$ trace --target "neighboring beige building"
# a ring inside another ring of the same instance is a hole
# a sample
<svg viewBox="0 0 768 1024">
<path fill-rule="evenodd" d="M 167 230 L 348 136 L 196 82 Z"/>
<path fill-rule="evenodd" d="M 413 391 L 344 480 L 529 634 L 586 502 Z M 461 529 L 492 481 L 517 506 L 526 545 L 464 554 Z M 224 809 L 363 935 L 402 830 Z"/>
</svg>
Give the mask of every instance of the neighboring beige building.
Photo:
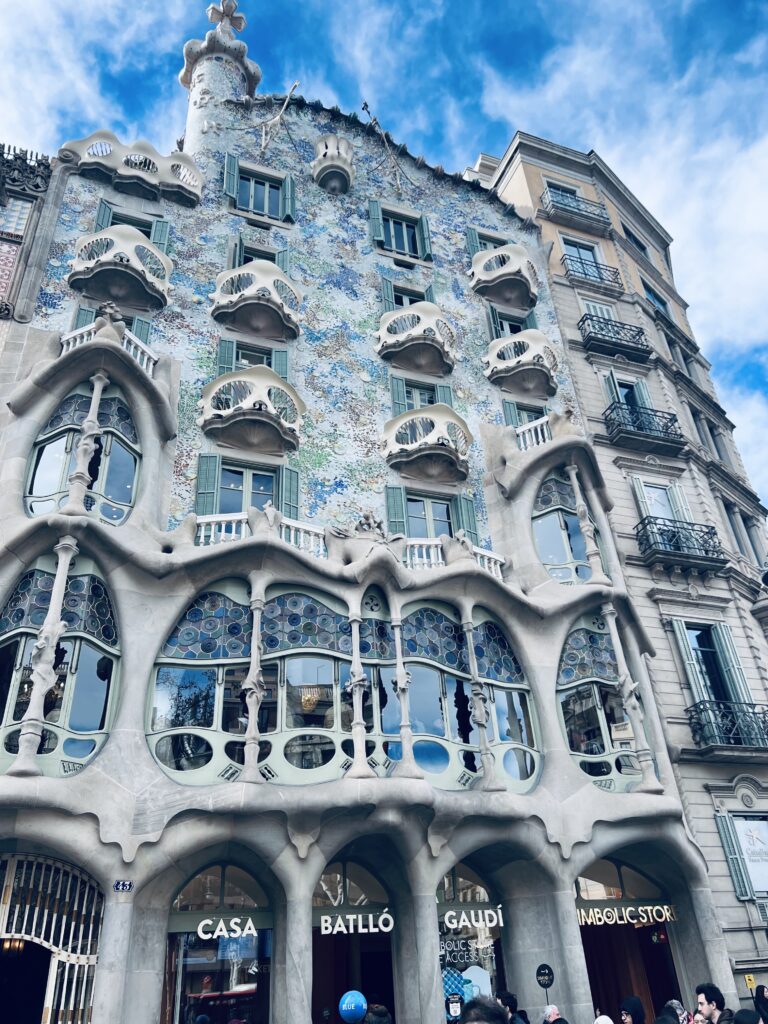
<svg viewBox="0 0 768 1024">
<path fill-rule="evenodd" d="M 668 233 L 593 150 L 586 154 L 518 132 L 500 160 L 483 153 L 464 176 L 494 190 L 522 216 L 534 218 L 548 251 L 549 282 L 576 387 L 578 403 L 614 505 L 611 515 L 629 595 L 657 653 L 648 665 L 689 829 L 705 856 L 716 905 L 742 995 L 746 996 L 745 973 L 765 983 L 768 970 L 768 653 L 763 632 L 768 613 L 762 577 L 766 556 L 763 505 L 748 480 L 732 435 L 733 425 L 721 405 L 686 315 L 687 304 L 675 287 Z"/>
</svg>

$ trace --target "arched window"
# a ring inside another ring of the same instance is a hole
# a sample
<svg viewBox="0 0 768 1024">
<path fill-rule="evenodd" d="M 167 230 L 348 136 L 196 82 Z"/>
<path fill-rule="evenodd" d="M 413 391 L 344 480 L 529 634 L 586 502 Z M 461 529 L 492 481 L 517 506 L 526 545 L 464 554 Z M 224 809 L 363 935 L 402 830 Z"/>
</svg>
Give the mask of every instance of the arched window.
<svg viewBox="0 0 768 1024">
<path fill-rule="evenodd" d="M 466 1001 L 477 994 L 493 998 L 496 992 L 506 989 L 501 943 L 501 930 L 504 924 L 500 908 L 492 905 L 485 882 L 467 865 L 459 863 L 444 876 L 437 888 L 436 896 L 440 931 L 440 956 L 443 987 L 446 997 L 456 994 Z"/>
<path fill-rule="evenodd" d="M 269 1021 L 273 915 L 267 895 L 257 880 L 239 866 L 217 863 L 207 867 L 186 883 L 173 900 L 171 907 L 161 1020 L 179 1024 L 187 1024 L 204 1015 L 212 1021 L 246 1020 Z"/>
<path fill-rule="evenodd" d="M 534 502 L 532 525 L 535 546 L 540 559 L 552 577 L 562 583 L 570 584 L 587 582 L 591 577 L 592 571 L 587 558 L 586 545 L 576 510 L 577 500 L 571 483 L 562 471 L 549 476 L 543 483 Z"/>
<path fill-rule="evenodd" d="M 88 466 L 90 481 L 85 500 L 87 510 L 104 522 L 118 525 L 126 520 L 134 503 L 140 457 L 137 432 L 129 409 L 119 389 L 112 386 L 106 388 L 100 402 L 98 419 L 103 432 L 96 439 L 96 447 Z M 36 516 L 54 512 L 67 501 L 68 479 L 77 466 L 75 452 L 80 435 L 80 427 L 86 418 L 90 404 L 90 392 L 87 385 L 82 385 L 61 402 L 40 433 L 32 452 L 25 495 L 25 506 L 29 515 Z"/>
<path fill-rule="evenodd" d="M 113 608 L 104 582 L 93 571 L 69 576 L 65 593 L 62 617 L 68 627 L 56 646 L 54 664 L 56 683 L 46 696 L 44 710 L 45 725 L 38 751 L 40 767 L 46 775 L 68 775 L 81 769 L 104 743 L 108 734 L 118 654 L 118 634 Z M 0 614 L 0 699 L 2 742 L 0 761 L 3 772 L 11 765 L 18 751 L 21 721 L 28 707 L 32 690 L 32 654 L 39 628 L 45 620 L 54 580 L 53 564 L 41 559 L 41 567 L 25 572 Z M 80 570 L 86 568 L 86 559 L 78 559 Z"/>
<path fill-rule="evenodd" d="M 624 709 L 619 687 L 617 660 L 604 620 L 597 616 L 585 616 L 569 634 L 562 652 L 558 674 L 558 685 L 561 716 L 571 753 L 583 772 L 592 777 L 595 785 L 608 790 L 627 791 L 641 779 L 641 769 L 634 753 L 635 739 Z"/>
<path fill-rule="evenodd" d="M 346 614 L 327 596 L 290 592 L 269 596 L 262 613 L 262 669 L 266 692 L 259 711 L 260 767 L 263 778 L 299 783 L 338 779 L 351 765 L 353 756 L 351 675 L 352 629 Z M 241 688 L 250 666 L 252 620 L 244 584 L 227 580 L 197 597 L 168 638 L 157 666 L 148 729 L 156 758 L 173 777 L 199 785 L 236 779 L 244 762 L 248 711 Z M 410 712 L 416 759 L 435 784 L 449 788 L 466 787 L 481 769 L 477 729 L 472 720 L 471 683 L 463 628 L 448 607 L 417 607 L 402 619 L 403 658 L 410 675 Z M 535 775 L 537 759 L 529 698 L 522 672 L 501 628 L 489 619 L 476 626 L 475 643 L 480 675 L 489 682 L 492 719 L 487 732 L 508 775 L 526 789 Z M 396 660 L 394 636 L 383 595 L 368 593 L 365 598 L 360 633 L 361 657 L 369 685 L 363 697 L 367 760 L 377 775 L 389 774 L 402 756 L 400 737 L 401 709 L 395 686 Z"/>
</svg>

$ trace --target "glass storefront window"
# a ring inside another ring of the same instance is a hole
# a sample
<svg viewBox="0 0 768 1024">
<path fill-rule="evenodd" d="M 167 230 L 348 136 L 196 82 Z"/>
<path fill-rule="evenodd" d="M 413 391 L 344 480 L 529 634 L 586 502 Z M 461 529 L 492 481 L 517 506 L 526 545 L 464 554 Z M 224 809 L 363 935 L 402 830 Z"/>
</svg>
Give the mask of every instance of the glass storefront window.
<svg viewBox="0 0 768 1024">
<path fill-rule="evenodd" d="M 443 987 L 446 994 L 457 993 L 465 1002 L 477 996 L 494 997 L 496 992 L 505 988 L 501 951 L 501 915 L 490 901 L 488 890 L 477 874 L 464 864 L 459 864 L 443 878 L 437 890 L 438 916 L 440 928 L 440 959 Z"/>
</svg>

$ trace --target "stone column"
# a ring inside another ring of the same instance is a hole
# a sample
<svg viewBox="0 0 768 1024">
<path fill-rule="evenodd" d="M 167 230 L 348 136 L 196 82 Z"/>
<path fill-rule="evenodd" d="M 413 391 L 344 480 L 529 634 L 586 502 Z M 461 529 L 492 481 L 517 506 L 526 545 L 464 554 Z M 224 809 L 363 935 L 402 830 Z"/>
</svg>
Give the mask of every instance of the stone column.
<svg viewBox="0 0 768 1024">
<path fill-rule="evenodd" d="M 424 774 L 419 768 L 415 760 L 413 750 L 413 734 L 410 721 L 409 692 L 411 677 L 404 664 L 402 648 L 402 629 L 401 622 L 393 619 L 392 626 L 394 637 L 396 659 L 395 690 L 400 706 L 401 716 L 400 729 L 401 751 L 401 757 L 392 774 L 399 777 L 414 778 L 423 778 Z"/>
<path fill-rule="evenodd" d="M 587 558 L 592 572 L 591 582 L 598 583 L 610 583 L 603 570 L 599 549 L 596 543 L 594 526 L 591 521 L 588 508 L 580 484 L 577 467 L 574 463 L 570 463 L 565 466 L 576 500 L 576 510 L 582 534 L 584 538 Z"/>
<path fill-rule="evenodd" d="M 587 503 L 592 511 L 600 536 L 603 541 L 608 567 L 609 576 L 614 584 L 624 583 L 624 577 L 620 559 L 613 531 L 608 517 L 603 508 L 592 482 L 588 479 L 584 485 L 584 491 Z"/>
<path fill-rule="evenodd" d="M 675 785 L 674 774 L 668 751 L 668 742 L 659 707 L 647 666 L 636 639 L 631 630 L 626 629 L 624 633 L 624 641 L 628 662 L 631 667 L 632 675 L 638 682 L 645 715 L 645 721 L 648 725 L 650 734 L 649 739 L 656 756 L 662 783 L 666 789 Z"/>
<path fill-rule="evenodd" d="M 122 1011 L 129 953 L 131 946 L 134 903 L 133 893 L 120 893 L 108 892 L 106 896 L 98 948 L 98 959 L 94 979 L 92 1020 L 97 1021 L 119 1022 Z"/>
<path fill-rule="evenodd" d="M 690 886 L 689 890 L 691 909 L 689 935 L 691 941 L 704 951 L 708 977 L 724 994 L 726 1006 L 737 1009 L 740 1005 L 730 959 L 717 908 L 714 903 L 711 889 L 706 885 Z M 688 946 L 687 937 L 682 937 L 684 946 Z M 675 924 L 676 931 L 680 924 Z"/>
<path fill-rule="evenodd" d="M 487 733 L 489 718 L 487 691 L 479 676 L 473 638 L 473 621 L 464 621 L 462 625 L 467 649 L 472 686 L 472 711 L 471 718 L 478 730 L 479 738 L 480 756 L 483 767 L 483 774 L 475 781 L 474 788 L 486 791 L 503 791 L 507 788 L 497 777 L 495 766 L 495 757 L 489 747 Z"/>
<path fill-rule="evenodd" d="M 258 768 L 259 746 L 260 737 L 258 719 L 261 704 L 266 692 L 261 666 L 261 617 L 264 605 L 264 598 L 255 594 L 257 583 L 255 573 L 251 573 L 250 578 L 252 621 L 252 631 L 251 654 L 248 674 L 244 680 L 242 688 L 248 710 L 248 723 L 245 736 L 244 767 L 240 781 L 258 784 L 264 781 Z"/>
<path fill-rule="evenodd" d="M 352 632 L 352 659 L 350 679 L 345 688 L 352 695 L 353 709 L 352 729 L 353 751 L 353 763 L 346 774 L 346 778 L 371 778 L 376 777 L 375 773 L 367 762 L 366 751 L 366 732 L 363 711 L 363 695 L 369 684 L 363 669 L 360 653 L 360 627 L 361 621 L 359 617 L 350 617 Z"/>
<path fill-rule="evenodd" d="M 69 569 L 72 560 L 79 550 L 73 536 L 63 536 L 54 548 L 58 558 L 48 611 L 33 648 L 31 659 L 31 680 L 32 688 L 27 709 L 21 721 L 18 755 L 6 774 L 17 776 L 34 776 L 42 774 L 36 756 L 43 730 L 45 697 L 55 684 L 57 678 L 54 665 L 57 644 L 66 627 L 61 617 Z"/>
<path fill-rule="evenodd" d="M 295 890 L 286 894 L 286 945 L 285 998 L 291 1024 L 311 1024 L 312 982 L 313 965 L 312 960 L 312 906 L 311 893 L 307 892 L 301 887 L 297 886 Z"/>
<path fill-rule="evenodd" d="M 413 886 L 411 897 L 412 918 L 418 974 L 418 982 L 420 1013 L 420 1021 L 426 1024 L 441 1024 L 444 1020 L 445 1012 L 440 965 L 440 944 L 436 897 L 434 887 L 418 883 Z"/>
<path fill-rule="evenodd" d="M 764 532 L 757 520 L 753 518 L 749 518 L 746 522 L 746 529 L 759 566 L 765 565 L 766 557 L 766 550 Z"/>
<path fill-rule="evenodd" d="M 663 788 L 656 776 L 652 753 L 648 746 L 643 721 L 643 714 L 636 694 L 639 684 L 632 681 L 626 661 L 616 622 L 616 613 L 612 604 L 606 603 L 601 608 L 601 615 L 605 618 L 616 656 L 623 706 L 631 725 L 635 739 L 636 747 L 635 751 L 642 771 L 642 782 L 635 787 L 636 792 L 659 793 L 663 792 Z"/>
<path fill-rule="evenodd" d="M 97 442 L 102 433 L 98 418 L 99 407 L 103 390 L 109 383 L 109 377 L 98 371 L 90 380 L 93 388 L 87 416 L 81 426 L 80 437 L 75 454 L 76 458 L 76 468 L 69 478 L 69 495 L 67 501 L 60 511 L 66 515 L 86 515 L 85 496 L 91 481 L 88 467 L 96 448 Z"/>
</svg>

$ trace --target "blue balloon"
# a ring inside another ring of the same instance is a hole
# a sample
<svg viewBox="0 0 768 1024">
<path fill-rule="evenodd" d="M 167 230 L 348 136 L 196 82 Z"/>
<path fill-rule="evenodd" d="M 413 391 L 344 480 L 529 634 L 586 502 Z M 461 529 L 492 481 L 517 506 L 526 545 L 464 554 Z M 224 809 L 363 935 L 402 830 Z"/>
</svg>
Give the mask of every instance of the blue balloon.
<svg viewBox="0 0 768 1024">
<path fill-rule="evenodd" d="M 347 1024 L 355 1024 L 363 1019 L 367 1011 L 367 1001 L 362 993 L 355 990 L 351 990 L 343 995 L 339 1002 L 339 1012 L 342 1019 Z"/>
</svg>

